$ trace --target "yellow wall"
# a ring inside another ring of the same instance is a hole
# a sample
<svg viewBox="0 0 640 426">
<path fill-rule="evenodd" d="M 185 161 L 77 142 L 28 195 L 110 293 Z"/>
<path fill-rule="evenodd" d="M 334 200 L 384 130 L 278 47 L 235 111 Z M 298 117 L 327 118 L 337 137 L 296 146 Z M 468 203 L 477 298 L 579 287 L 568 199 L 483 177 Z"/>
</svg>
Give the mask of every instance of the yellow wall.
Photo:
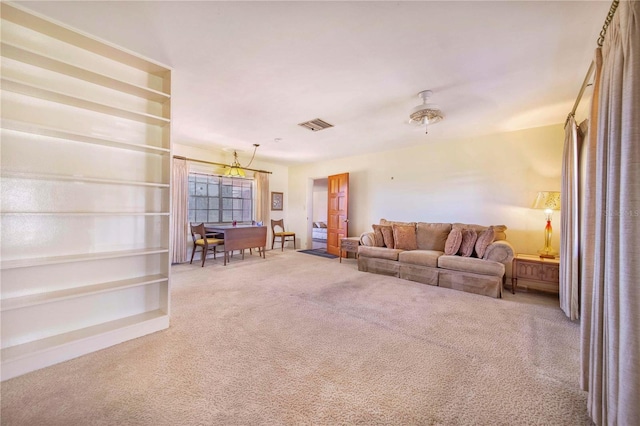
<svg viewBox="0 0 640 426">
<path fill-rule="evenodd" d="M 426 136 L 424 145 L 398 150 L 393 150 L 304 165 L 290 167 L 286 208 L 289 228 L 297 233 L 304 248 L 309 241 L 313 194 L 312 180 L 343 172 L 350 172 L 349 235 L 356 236 L 371 229 L 371 224 L 379 222 L 380 218 L 403 221 L 454 222 L 508 225 L 507 236 L 518 252 L 534 253 L 544 245 L 543 230 L 545 224 L 543 211 L 529 209 L 538 190 L 561 190 L 561 167 L 564 133 L 562 124 L 537 128 L 460 140 L 435 141 Z M 553 222 L 554 227 L 553 248 L 559 250 L 560 214 L 555 212 Z"/>
</svg>

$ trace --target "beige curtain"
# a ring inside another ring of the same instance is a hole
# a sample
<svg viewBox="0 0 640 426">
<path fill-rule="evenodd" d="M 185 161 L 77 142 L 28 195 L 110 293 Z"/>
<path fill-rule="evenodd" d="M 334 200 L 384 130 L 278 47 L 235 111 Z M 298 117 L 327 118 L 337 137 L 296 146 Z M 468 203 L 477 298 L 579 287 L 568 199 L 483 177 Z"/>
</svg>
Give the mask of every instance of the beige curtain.
<svg viewBox="0 0 640 426">
<path fill-rule="evenodd" d="M 256 187 L 256 221 L 263 222 L 265 226 L 268 226 L 267 221 L 269 218 L 270 207 L 269 192 L 269 177 L 268 173 L 256 172 L 254 176 Z"/>
<path fill-rule="evenodd" d="M 571 320 L 577 320 L 579 316 L 579 240 L 578 235 L 579 231 L 578 188 L 578 156 L 580 148 L 580 141 L 574 116 L 571 115 L 565 127 L 565 138 L 563 158 L 561 201 L 562 208 L 561 213 L 561 251 L 559 300 L 561 308 Z"/>
<path fill-rule="evenodd" d="M 603 47 L 596 52 L 596 79 L 595 114 L 592 114 L 587 169 L 588 177 L 585 190 L 586 220 L 584 226 L 584 264 L 582 280 L 583 306 L 581 313 L 583 388 L 588 391 L 588 412 L 597 425 L 625 425 L 638 424 L 640 415 L 640 264 L 640 191 L 640 2 L 621 1 L 608 29 Z"/>
<path fill-rule="evenodd" d="M 187 261 L 187 256 L 188 212 L 188 168 L 187 161 L 183 159 L 173 159 L 173 164 L 171 194 L 172 201 L 171 216 L 171 263 L 181 263 Z"/>
<path fill-rule="evenodd" d="M 582 368 L 581 383 L 583 390 L 588 390 L 590 382 L 590 363 L 591 317 L 593 313 L 593 290 L 595 249 L 593 245 L 595 240 L 595 231 L 594 222 L 596 215 L 595 189 L 596 185 L 596 160 L 598 132 L 598 107 L 600 95 L 600 85 L 602 66 L 602 53 L 599 47 L 595 53 L 594 63 L 595 67 L 593 93 L 589 120 L 590 124 L 588 134 L 585 140 L 584 155 L 584 171 L 583 192 L 584 196 L 582 202 L 580 239 L 581 263 L 580 283 L 581 287 L 581 362 Z"/>
</svg>

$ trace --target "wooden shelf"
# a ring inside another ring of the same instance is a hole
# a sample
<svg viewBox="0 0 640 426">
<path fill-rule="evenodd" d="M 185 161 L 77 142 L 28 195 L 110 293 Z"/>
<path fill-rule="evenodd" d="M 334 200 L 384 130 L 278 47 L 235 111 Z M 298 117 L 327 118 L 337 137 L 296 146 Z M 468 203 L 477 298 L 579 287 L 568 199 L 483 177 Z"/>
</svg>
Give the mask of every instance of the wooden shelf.
<svg viewBox="0 0 640 426">
<path fill-rule="evenodd" d="M 44 257 L 12 260 L 8 260 L 0 262 L 0 270 L 39 266 L 68 263 L 92 261 L 98 260 L 119 258 L 137 256 L 152 255 L 170 252 L 165 248 L 149 248 L 147 249 L 125 250 L 120 251 L 93 253 L 85 253 L 78 255 L 71 255 Z"/>
<path fill-rule="evenodd" d="M 21 7 L 14 4 L 3 3 L 0 4 L 1 15 L 3 19 L 53 38 L 60 40 L 80 48 L 145 72 L 161 75 L 168 71 L 167 67 L 149 59 L 128 51 L 109 42 L 97 39 L 74 29 L 70 29 L 66 25 L 51 21 L 49 18 L 45 18 L 32 11 L 27 11 Z"/>
<path fill-rule="evenodd" d="M 124 280 L 103 283 L 42 293 L 24 296 L 8 298 L 1 301 L 0 307 L 0 311 L 4 311 L 64 300 L 112 291 L 162 282 L 168 282 L 168 277 L 161 275 L 149 275 L 151 276 L 140 277 Z"/>
<path fill-rule="evenodd" d="M 0 82 L 4 117 L 0 121 L 5 166 L 0 172 L 2 179 L 13 179 L 2 193 L 2 203 L 8 210 L 0 214 L 9 236 L 0 264 L 3 282 L 12 291 L 0 296 L 0 318 L 2 322 L 1 381 L 168 328 L 170 304 L 170 251 L 171 113 L 171 69 L 158 63 L 49 19 L 13 3 L 0 2 L 3 38 L 0 42 L 0 54 L 9 68 Z M 55 231 L 46 238 L 48 246 L 34 251 L 33 240 L 19 238 L 24 225 L 39 232 Z M 111 243 L 100 240 L 106 235 Z M 80 232 L 77 225 L 87 225 Z"/>
<path fill-rule="evenodd" d="M 66 75 L 111 89 L 136 96 L 148 100 L 162 103 L 169 99 L 171 95 L 145 87 L 129 83 L 83 68 L 74 65 L 27 49 L 22 48 L 6 42 L 1 42 L 0 47 L 2 56 L 8 58 Z"/>
<path fill-rule="evenodd" d="M 0 215 L 5 216 L 93 216 L 97 217 L 110 216 L 169 216 L 170 212 L 40 212 L 6 212 L 2 211 Z"/>
<path fill-rule="evenodd" d="M 65 104 L 70 106 L 89 110 L 113 116 L 135 121 L 142 122 L 147 124 L 164 126 L 170 122 L 170 119 L 150 114 L 127 110 L 91 101 L 41 87 L 6 78 L 1 78 L 2 90 L 21 94 L 49 101 Z"/>
<path fill-rule="evenodd" d="M 9 178 L 33 180 L 44 180 L 48 181 L 53 180 L 61 181 L 80 182 L 104 184 L 139 186 L 165 188 L 169 188 L 170 184 L 151 182 L 133 181 L 97 178 L 78 176 L 43 174 L 21 172 L 3 171 L 0 176 L 3 178 Z"/>
<path fill-rule="evenodd" d="M 144 145 L 121 141 L 111 140 L 97 137 L 90 135 L 68 131 L 40 125 L 5 119 L 1 119 L 0 126 L 3 129 L 44 136 L 67 140 L 111 147 L 115 148 L 131 150 L 164 155 L 170 153 L 170 149 L 148 145 Z"/>
<path fill-rule="evenodd" d="M 72 342 L 95 337 L 105 333 L 114 332 L 123 328 L 141 323 L 146 321 L 150 321 L 169 316 L 161 310 L 152 311 L 119 319 L 57 335 L 2 349 L 1 353 L 3 362 L 11 361 L 11 360 L 25 356 L 32 356 L 36 353 L 52 349 L 56 347 L 68 344 Z"/>
</svg>

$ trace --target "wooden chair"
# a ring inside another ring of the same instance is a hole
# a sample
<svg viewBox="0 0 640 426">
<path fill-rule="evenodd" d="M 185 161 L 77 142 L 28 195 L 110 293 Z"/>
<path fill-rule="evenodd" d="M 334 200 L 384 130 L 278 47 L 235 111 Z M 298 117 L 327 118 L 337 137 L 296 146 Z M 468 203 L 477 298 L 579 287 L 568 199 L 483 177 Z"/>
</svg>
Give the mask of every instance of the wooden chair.
<svg viewBox="0 0 640 426">
<path fill-rule="evenodd" d="M 283 248 L 286 241 L 294 241 L 294 250 L 296 247 L 296 238 L 294 232 L 286 232 L 284 228 L 284 219 L 276 220 L 271 219 L 272 239 L 272 248 L 273 250 L 276 237 L 280 237 L 281 247 L 281 251 L 283 251 Z M 276 230 L 277 227 L 281 229 L 281 231 Z M 293 237 L 293 239 L 290 238 Z"/>
<path fill-rule="evenodd" d="M 216 258 L 217 246 L 225 244 L 223 239 L 213 238 L 206 237 L 206 233 L 204 223 L 202 223 L 197 225 L 191 224 L 191 233 L 194 245 L 193 246 L 191 259 L 190 264 L 192 264 L 195 253 L 197 247 L 202 247 L 202 252 L 201 256 L 202 258 L 202 267 L 203 267 L 209 250 L 212 250 L 214 254 L 214 259 Z"/>
</svg>

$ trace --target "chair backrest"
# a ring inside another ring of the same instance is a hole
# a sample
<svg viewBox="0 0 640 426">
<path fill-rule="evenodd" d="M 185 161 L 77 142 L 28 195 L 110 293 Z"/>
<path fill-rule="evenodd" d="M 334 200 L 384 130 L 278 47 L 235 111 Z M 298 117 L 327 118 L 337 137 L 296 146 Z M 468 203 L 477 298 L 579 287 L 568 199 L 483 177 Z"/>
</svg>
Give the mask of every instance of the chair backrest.
<svg viewBox="0 0 640 426">
<path fill-rule="evenodd" d="M 271 223 L 271 228 L 273 233 L 278 232 L 283 232 L 285 231 L 284 226 L 284 221 L 283 219 L 277 220 L 273 220 L 272 218 Z M 281 228 L 281 231 L 278 231 L 275 229 L 277 225 L 278 226 Z"/>
<path fill-rule="evenodd" d="M 190 224 L 192 238 L 194 242 L 197 240 L 205 237 L 205 228 L 204 223 L 199 223 L 201 224 Z"/>
</svg>

